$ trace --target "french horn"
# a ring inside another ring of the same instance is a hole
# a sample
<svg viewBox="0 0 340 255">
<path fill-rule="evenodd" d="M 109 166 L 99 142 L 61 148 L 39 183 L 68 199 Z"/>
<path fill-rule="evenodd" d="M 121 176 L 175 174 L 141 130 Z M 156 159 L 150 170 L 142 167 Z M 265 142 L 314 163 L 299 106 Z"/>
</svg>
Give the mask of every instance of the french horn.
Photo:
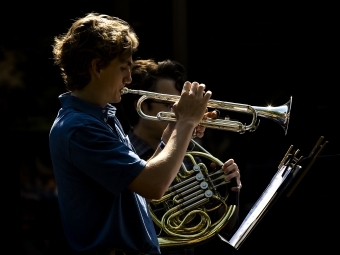
<svg viewBox="0 0 340 255">
<path fill-rule="evenodd" d="M 152 200 L 149 204 L 149 210 L 153 221 L 158 231 L 158 239 L 160 246 L 164 248 L 194 246 L 207 241 L 216 236 L 226 226 L 233 215 L 238 205 L 237 193 L 231 191 L 231 187 L 237 186 L 234 179 L 228 182 L 225 181 L 224 173 L 221 169 L 223 163 L 218 159 L 212 155 L 200 145 L 192 139 L 191 142 L 195 148 L 186 153 L 181 167 L 174 181 L 162 198 L 158 200 Z M 243 134 L 247 131 L 251 132 L 256 130 L 259 124 L 258 117 L 262 117 L 272 120 L 281 126 L 286 134 L 288 127 L 292 102 L 292 96 L 286 104 L 276 107 L 261 107 L 235 103 L 213 100 L 209 100 L 207 107 L 210 108 L 226 110 L 249 114 L 253 116 L 251 123 L 248 125 L 243 124 L 239 121 L 227 119 L 214 119 L 208 118 L 201 121 L 200 125 L 210 128 L 218 129 L 235 132 Z M 154 99 L 174 103 L 178 101 L 181 96 L 156 93 L 147 91 L 122 88 L 122 94 L 131 93 L 141 95 L 137 103 L 137 112 L 142 118 L 154 121 L 176 121 L 175 113 L 169 112 L 160 112 L 155 116 L 151 116 L 144 114 L 141 108 L 141 103 L 148 99 Z M 210 163 L 214 163 L 216 167 L 211 168 Z"/>
<path fill-rule="evenodd" d="M 175 180 L 160 200 L 152 200 L 149 204 L 149 210 L 152 219 L 159 231 L 158 238 L 159 243 L 162 248 L 194 246 L 210 240 L 218 234 L 227 224 L 234 213 L 238 204 L 237 194 L 229 189 L 233 186 L 237 186 L 234 179 L 226 183 L 224 173 L 221 169 L 223 163 L 218 159 L 209 153 L 195 141 L 191 140 L 194 146 L 202 149 L 206 152 L 202 152 L 195 149 L 186 153 L 181 167 Z M 210 163 L 215 163 L 216 168 L 210 168 Z"/>
</svg>

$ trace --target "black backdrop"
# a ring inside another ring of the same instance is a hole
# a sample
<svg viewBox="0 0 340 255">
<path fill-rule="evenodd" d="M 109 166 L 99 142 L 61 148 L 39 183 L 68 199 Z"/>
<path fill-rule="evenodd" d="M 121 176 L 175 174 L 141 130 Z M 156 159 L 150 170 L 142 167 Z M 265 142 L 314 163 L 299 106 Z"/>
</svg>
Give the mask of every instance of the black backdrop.
<svg viewBox="0 0 340 255">
<path fill-rule="evenodd" d="M 19 247 L 21 254 L 37 253 L 54 254 L 65 254 L 58 217 L 55 201 L 38 199 L 33 205 L 22 198 L 23 184 L 22 170 L 32 175 L 44 169 L 51 170 L 48 149 L 48 131 L 59 108 L 58 95 L 64 92 L 64 87 L 57 68 L 53 66 L 51 50 L 53 36 L 65 32 L 73 19 L 91 11 L 119 16 L 132 24 L 140 39 L 140 47 L 135 58 L 144 58 L 184 60 L 190 80 L 205 83 L 213 93 L 213 99 L 257 106 L 282 105 L 292 96 L 292 111 L 287 136 L 279 125 L 270 120 L 261 119 L 259 128 L 253 133 L 241 134 L 209 129 L 201 141 L 205 148 L 223 161 L 233 157 L 239 165 L 242 173 L 241 217 L 245 215 L 261 193 L 275 172 L 280 161 L 291 144 L 301 150 L 301 155 L 307 156 L 320 136 L 324 136 L 329 143 L 323 153 L 327 157 L 314 166 L 291 197 L 279 200 L 250 236 L 237 253 L 255 252 L 264 254 L 293 251 L 322 250 L 333 246 L 332 237 L 327 231 L 336 219 L 331 216 L 335 202 L 332 196 L 335 192 L 335 172 L 340 153 L 337 123 L 338 112 L 337 107 L 339 80 L 335 75 L 337 60 L 335 56 L 337 39 L 337 18 L 334 14 L 334 6 L 318 5 L 249 4 L 245 3 L 231 4 L 224 1 L 186 1 L 185 23 L 173 26 L 178 11 L 172 7 L 175 1 L 134 0 L 126 1 L 115 1 L 87 4 L 83 2 L 70 6 L 59 3 L 10 3 L 1 7 L 0 66 L 1 134 L 4 156 L 2 171 L 6 174 L 3 180 L 7 184 L 4 197 L 8 204 L 4 221 L 12 223 L 7 232 L 12 250 Z M 187 29 L 184 48 L 186 57 L 175 53 L 174 33 L 185 25 Z M 234 253 L 232 249 L 216 239 L 198 249 L 203 254 L 217 247 L 216 254 Z M 13 210 L 13 199 L 20 202 L 18 210 Z M 49 240 L 50 244 L 45 245 L 43 240 Z M 13 180 L 13 184 L 8 185 L 7 180 Z"/>
</svg>

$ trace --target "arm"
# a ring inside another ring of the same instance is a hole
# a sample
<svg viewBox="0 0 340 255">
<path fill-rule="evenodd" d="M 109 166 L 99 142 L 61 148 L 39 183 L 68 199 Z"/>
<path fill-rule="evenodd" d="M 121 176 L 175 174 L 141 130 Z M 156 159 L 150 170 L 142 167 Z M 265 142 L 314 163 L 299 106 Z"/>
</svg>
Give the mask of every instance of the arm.
<svg viewBox="0 0 340 255">
<path fill-rule="evenodd" d="M 180 100 L 174 104 L 173 109 L 176 115 L 177 120 L 173 127 L 173 131 L 165 129 L 163 138 L 167 144 L 163 150 L 157 149 L 155 154 L 147 163 L 145 167 L 142 171 L 131 183 L 128 188 L 134 191 L 144 197 L 152 199 L 157 199 L 161 198 L 176 176 L 181 164 L 194 129 L 199 124 L 203 117 L 206 110 L 207 104 L 211 96 L 211 92 L 204 93 L 205 85 L 202 84 L 186 82 L 183 88 Z M 166 140 L 166 136 L 170 136 L 167 142 Z"/>
<path fill-rule="evenodd" d="M 163 133 L 162 138 L 163 142 L 166 144 L 168 141 L 175 126 L 174 122 L 169 122 L 169 123 Z M 199 137 L 197 138 L 201 138 L 205 135 L 204 134 L 206 128 L 203 126 L 201 126 L 199 125 L 194 128 L 196 129 L 195 136 L 193 133 L 192 138 Z M 216 111 L 210 112 L 206 111 L 203 118 L 204 119 L 208 117 L 213 118 L 215 118 L 217 115 Z M 152 158 L 153 158 L 159 154 L 162 150 L 159 145 L 156 149 L 153 155 L 149 160 Z M 148 204 L 152 199 L 147 199 Z"/>
</svg>

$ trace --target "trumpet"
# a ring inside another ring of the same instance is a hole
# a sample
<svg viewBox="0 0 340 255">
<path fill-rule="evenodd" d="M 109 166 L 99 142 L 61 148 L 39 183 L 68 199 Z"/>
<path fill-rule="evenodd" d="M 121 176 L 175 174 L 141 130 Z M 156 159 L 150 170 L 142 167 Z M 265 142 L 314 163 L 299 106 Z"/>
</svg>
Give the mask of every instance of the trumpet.
<svg viewBox="0 0 340 255">
<path fill-rule="evenodd" d="M 248 114 L 251 114 L 253 118 L 249 125 L 244 124 L 239 121 L 231 120 L 228 118 L 223 119 L 219 118 L 214 119 L 210 118 L 207 118 L 201 121 L 200 125 L 209 128 L 217 129 L 235 132 L 242 134 L 247 131 L 252 132 L 258 128 L 260 121 L 257 117 L 262 117 L 274 121 L 282 127 L 286 135 L 287 134 L 292 104 L 292 96 L 284 105 L 274 107 L 272 106 L 263 107 L 237 103 L 214 100 L 210 99 L 206 107 L 211 108 L 225 110 Z M 141 109 L 141 104 L 148 99 L 154 99 L 162 101 L 175 103 L 180 100 L 180 96 L 174 95 L 164 94 L 140 90 L 133 90 L 125 87 L 121 90 L 122 95 L 129 93 L 141 95 L 141 96 L 137 103 L 137 112 L 142 118 L 157 121 L 176 121 L 176 115 L 172 112 L 158 112 L 157 116 L 146 115 Z"/>
</svg>

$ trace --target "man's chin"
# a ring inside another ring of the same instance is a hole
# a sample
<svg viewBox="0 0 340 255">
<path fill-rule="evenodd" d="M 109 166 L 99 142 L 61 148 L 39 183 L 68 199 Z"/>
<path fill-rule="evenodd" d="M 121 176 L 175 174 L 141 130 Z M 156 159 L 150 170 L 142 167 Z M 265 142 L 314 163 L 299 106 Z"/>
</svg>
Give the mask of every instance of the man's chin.
<svg viewBox="0 0 340 255">
<path fill-rule="evenodd" d="M 119 97 L 119 98 L 114 100 L 112 103 L 119 103 L 121 101 L 121 97 Z"/>
</svg>

